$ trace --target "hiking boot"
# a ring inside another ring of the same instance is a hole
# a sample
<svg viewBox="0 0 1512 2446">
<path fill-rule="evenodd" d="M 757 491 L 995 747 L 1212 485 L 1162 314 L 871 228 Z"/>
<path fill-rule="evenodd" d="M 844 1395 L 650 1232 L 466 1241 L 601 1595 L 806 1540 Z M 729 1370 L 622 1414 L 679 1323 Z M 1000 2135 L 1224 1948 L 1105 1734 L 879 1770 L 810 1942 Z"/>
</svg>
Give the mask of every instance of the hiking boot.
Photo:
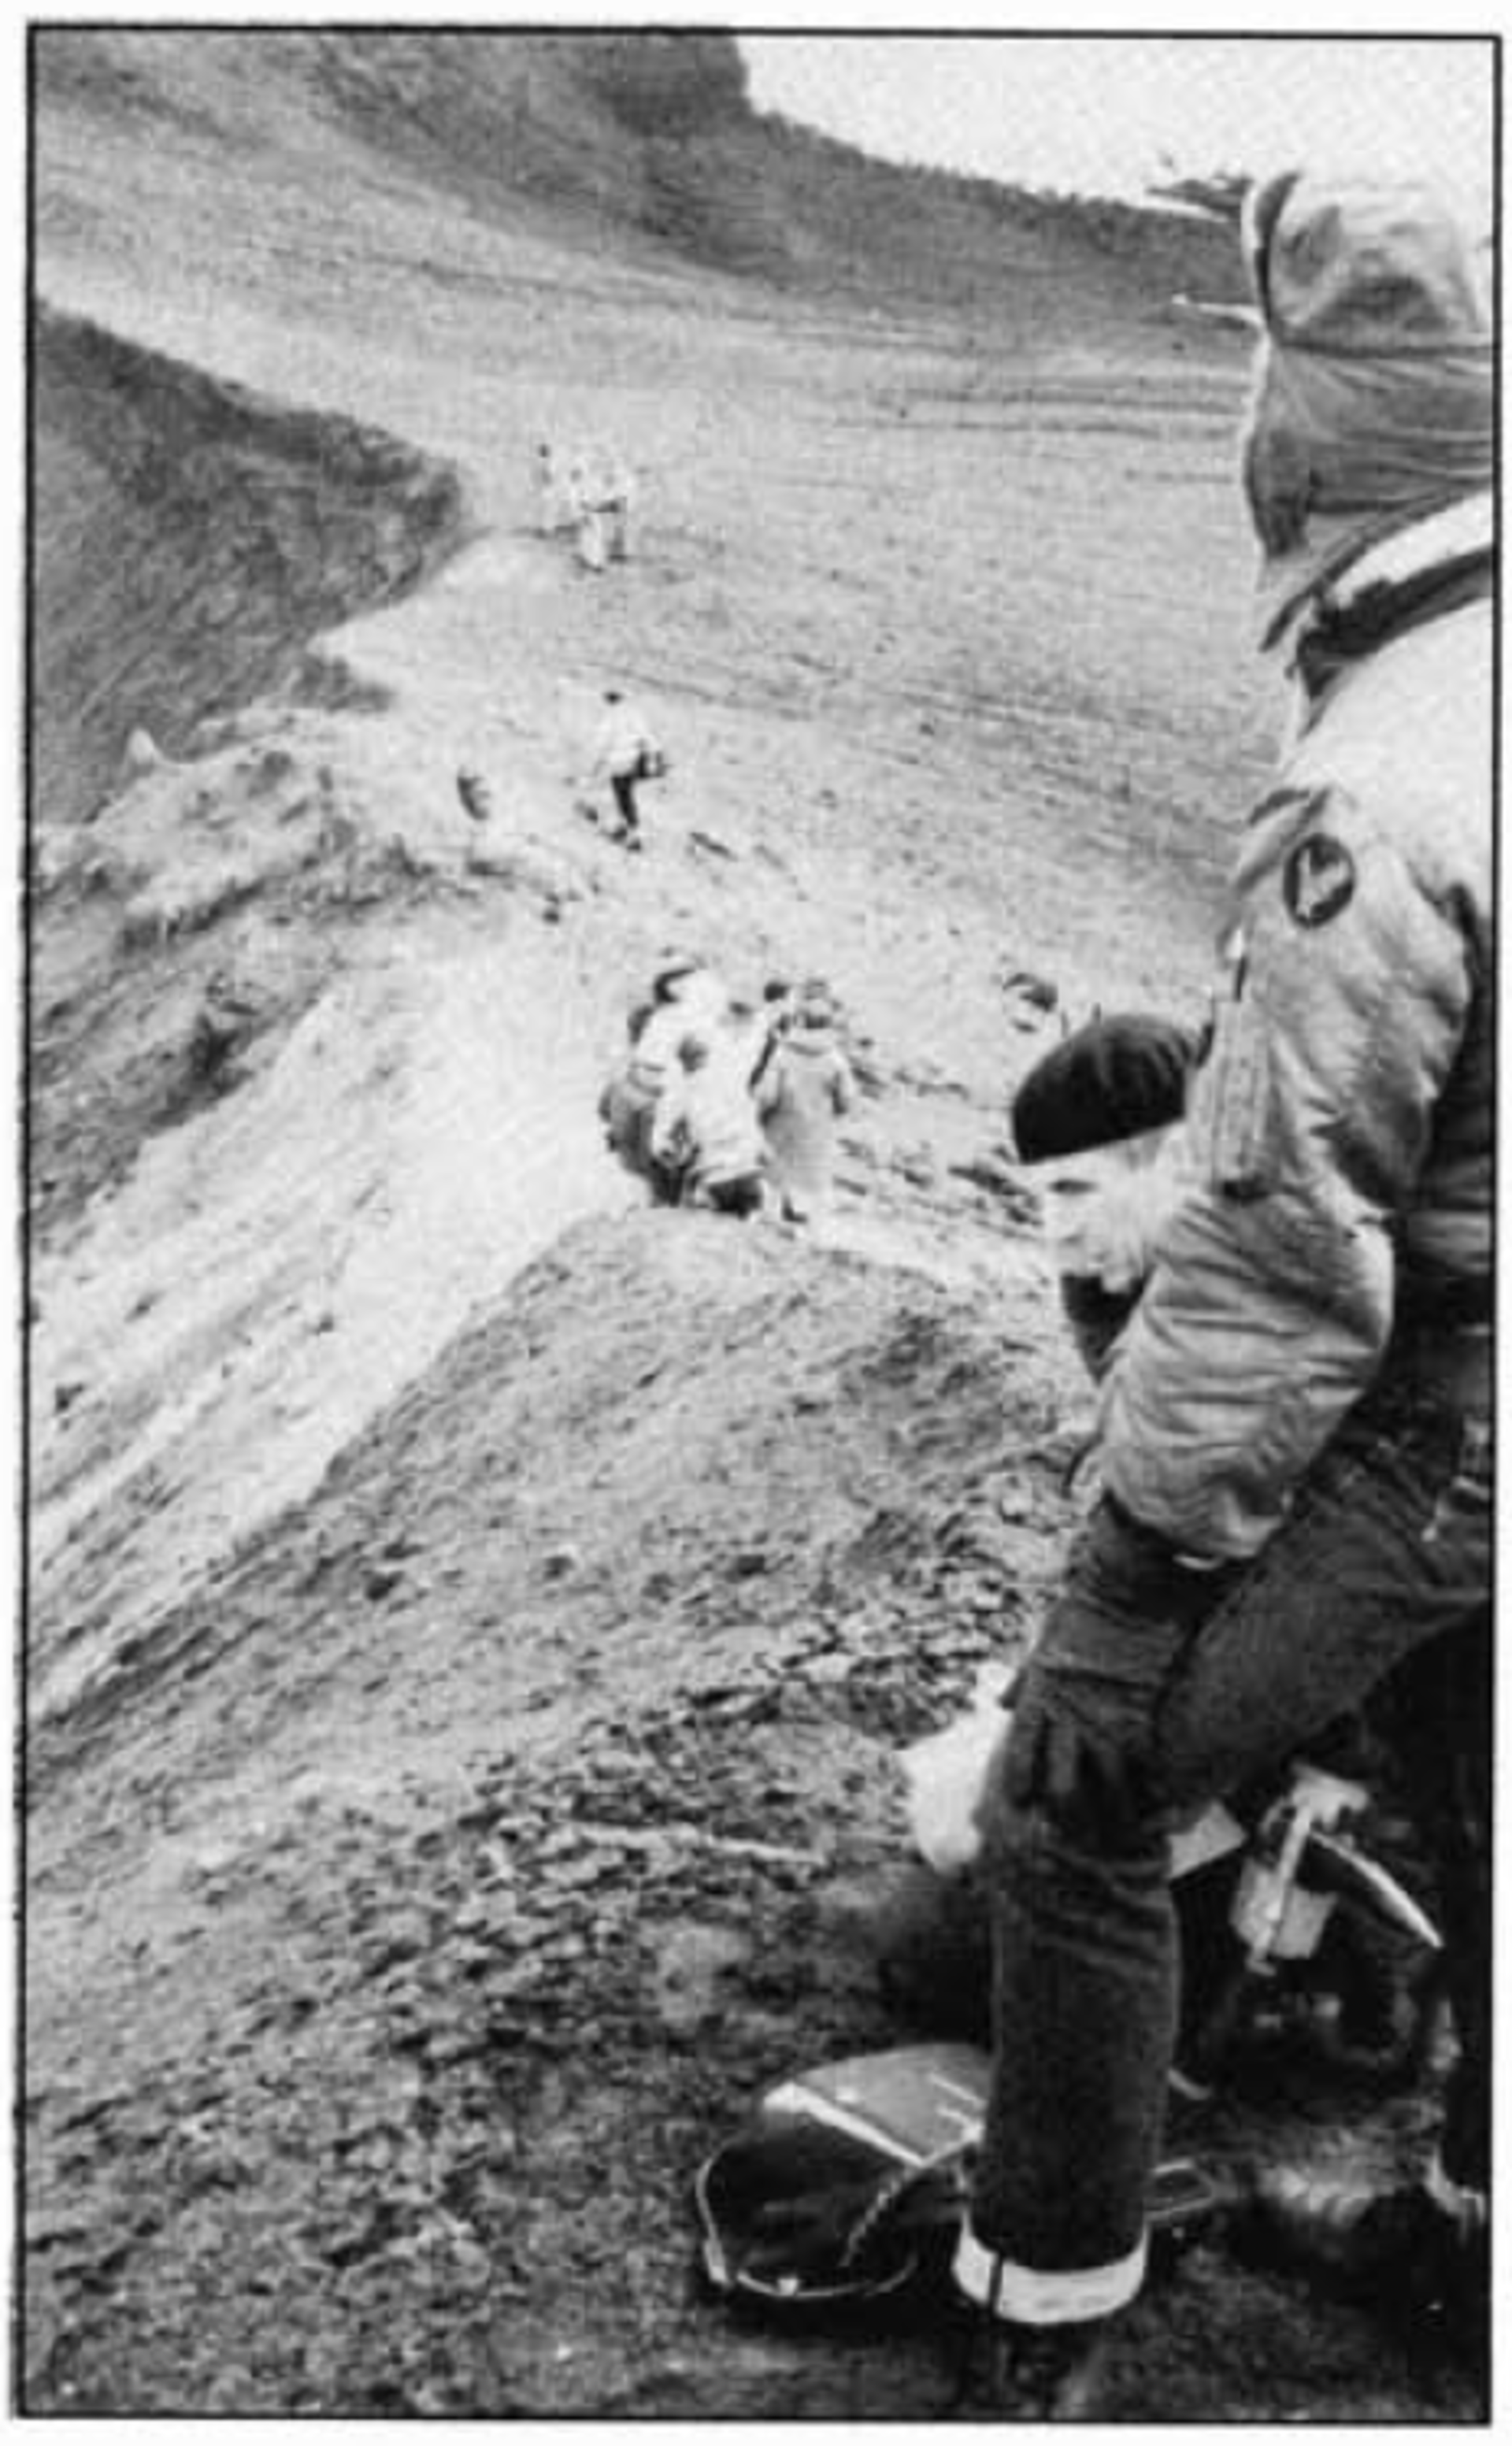
<svg viewBox="0 0 1512 2446">
<path fill-rule="evenodd" d="M 1412 2342 L 1440 2344 L 1459 2354 L 1484 2357 L 1489 2322 L 1489 2237 L 1485 2221 L 1463 2223 L 1420 2183 L 1381 2190 L 1360 2180 L 1277 2167 L 1258 2173 L 1229 2234 L 1237 2255 L 1256 2265 L 1306 2275 L 1335 2299 L 1370 2306 Z"/>
<path fill-rule="evenodd" d="M 971 2347 L 956 2403 L 974 2397 L 991 2417 L 1035 2422 L 1086 2422 L 1106 2417 L 1110 2329 L 1106 2320 L 1039 2326 L 1001 2320 L 982 2311 L 973 2318 Z"/>
</svg>

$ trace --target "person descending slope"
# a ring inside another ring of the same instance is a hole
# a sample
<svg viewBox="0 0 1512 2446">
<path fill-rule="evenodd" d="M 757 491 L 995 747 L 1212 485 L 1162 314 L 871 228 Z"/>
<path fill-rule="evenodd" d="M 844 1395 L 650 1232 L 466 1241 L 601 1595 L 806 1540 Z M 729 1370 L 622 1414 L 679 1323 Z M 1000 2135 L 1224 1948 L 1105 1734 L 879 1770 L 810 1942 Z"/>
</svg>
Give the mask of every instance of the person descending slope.
<svg viewBox="0 0 1512 2446">
<path fill-rule="evenodd" d="M 625 563 L 631 557 L 631 525 L 635 498 L 634 479 L 617 450 L 606 444 L 595 444 L 579 451 L 574 464 L 575 497 L 577 519 L 577 551 L 581 566 L 600 574 L 611 561 Z"/>
<path fill-rule="evenodd" d="M 604 693 L 605 711 L 595 744 L 592 772 L 595 779 L 608 779 L 619 824 L 612 837 L 633 852 L 643 848 L 635 789 L 642 781 L 665 776 L 669 762 L 639 706 L 613 687 Z"/>
<path fill-rule="evenodd" d="M 548 537 L 578 525 L 580 515 L 567 453 L 545 438 L 537 442 L 533 469 L 537 499 L 537 532 Z"/>
<path fill-rule="evenodd" d="M 784 1220 L 822 1232 L 830 1210 L 838 1121 L 855 1105 L 856 1081 L 838 1038 L 838 1013 L 826 988 L 817 980 L 803 987 L 774 1041 L 774 1048 L 759 1081 L 759 1103 L 779 1209 Z"/>
<path fill-rule="evenodd" d="M 657 1104 L 651 1138 L 652 1158 L 667 1174 L 678 1174 L 683 1183 L 680 1202 L 744 1218 L 762 1212 L 764 1144 L 750 1088 L 751 1033 L 726 1015 L 702 1032 L 685 1034 L 678 1046 L 678 1070 Z"/>
<path fill-rule="evenodd" d="M 718 1022 L 728 1007 L 728 992 L 723 979 L 695 954 L 675 953 L 666 957 L 652 979 L 649 1001 L 638 1004 L 630 1015 L 627 1048 L 615 1063 L 600 1096 L 598 1109 L 609 1147 L 625 1168 L 649 1183 L 654 1203 L 675 1203 L 680 1184 L 675 1175 L 664 1173 L 652 1156 L 651 1140 L 657 1104 L 678 1070 L 677 1050 L 685 1035 L 704 1031 Z"/>
</svg>

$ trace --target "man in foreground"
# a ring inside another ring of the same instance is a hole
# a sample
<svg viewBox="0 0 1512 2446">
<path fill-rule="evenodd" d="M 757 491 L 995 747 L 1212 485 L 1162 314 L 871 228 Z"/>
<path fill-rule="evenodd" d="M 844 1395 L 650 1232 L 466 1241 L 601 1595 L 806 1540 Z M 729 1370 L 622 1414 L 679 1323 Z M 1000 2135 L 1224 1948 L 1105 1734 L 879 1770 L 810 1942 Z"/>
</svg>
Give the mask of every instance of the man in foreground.
<svg viewBox="0 0 1512 2446">
<path fill-rule="evenodd" d="M 1488 2108 L 1492 1017 L 1491 659 L 1493 379 L 1489 310 L 1476 254 L 1446 208 L 1427 191 L 1288 175 L 1250 197 L 1244 229 L 1263 333 L 1244 460 L 1245 491 L 1262 551 L 1263 647 L 1284 657 L 1295 691 L 1292 739 L 1278 776 L 1246 825 L 1212 1048 L 1194 1081 L 1189 1117 L 1194 1178 L 1160 1238 L 1152 1278 L 1110 1365 L 1101 1409 L 1101 1497 L 1022 1680 L 990 1801 L 986 1851 L 994 1946 L 994 2088 L 955 2277 L 1002 2343 L 1011 2410 L 1085 2418 L 1098 2410 L 1109 2322 L 1141 2287 L 1145 2192 L 1161 2139 L 1177 2003 L 1168 1839 L 1175 1821 L 1283 1759 L 1392 1670 L 1411 1683 L 1414 1791 L 1426 1834 L 1438 1837 L 1460 2052 L 1439 2150 L 1418 2185 L 1380 2195 L 1295 2178 L 1266 2187 L 1250 2221 L 1272 2257 L 1323 2272 L 1392 2314 L 1446 2324 L 1484 2352 Z"/>
</svg>

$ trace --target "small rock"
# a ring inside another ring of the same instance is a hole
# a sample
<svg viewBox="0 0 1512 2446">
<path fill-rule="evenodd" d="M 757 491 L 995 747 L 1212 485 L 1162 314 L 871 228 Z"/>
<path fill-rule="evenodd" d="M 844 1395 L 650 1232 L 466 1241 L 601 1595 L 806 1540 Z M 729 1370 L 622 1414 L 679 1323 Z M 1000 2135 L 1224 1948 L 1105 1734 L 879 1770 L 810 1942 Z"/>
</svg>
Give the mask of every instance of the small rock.
<svg viewBox="0 0 1512 2446">
<path fill-rule="evenodd" d="M 455 777 L 458 795 L 464 811 L 473 821 L 481 823 L 488 821 L 493 813 L 492 794 L 484 777 L 474 770 L 463 769 Z"/>
<path fill-rule="evenodd" d="M 554 1866 L 551 1873 L 553 1887 L 559 1891 L 570 1891 L 597 1882 L 612 1872 L 614 1863 L 606 1855 L 608 1846 L 596 1845 L 594 1853 L 585 1858 L 569 1861 Z"/>
<path fill-rule="evenodd" d="M 463 2060 L 479 2052 L 482 2041 L 479 2036 L 462 2031 L 433 2033 L 428 2045 L 428 2056 L 432 2064 L 441 2067 Z"/>
<path fill-rule="evenodd" d="M 1052 981 L 1033 971 L 1016 969 L 999 978 L 1000 988 L 1005 994 L 1038 1011 L 1048 1014 L 1059 1006 L 1059 989 Z"/>
<path fill-rule="evenodd" d="M 663 2027 L 671 2032 L 690 2033 L 718 2011 L 718 1987 L 721 1978 L 749 1960 L 749 1942 L 727 1928 L 688 1924 L 670 1930 L 660 1948 L 652 1987 L 655 2008 Z"/>
<path fill-rule="evenodd" d="M 128 778 L 137 778 L 161 766 L 166 760 L 149 731 L 142 725 L 131 730 L 123 754 L 123 770 Z"/>
<path fill-rule="evenodd" d="M 255 2408 L 257 2402 L 257 2393 L 250 2370 L 234 2363 L 222 2363 L 204 2399 L 207 2412 L 220 2417 L 242 2415 Z"/>
</svg>

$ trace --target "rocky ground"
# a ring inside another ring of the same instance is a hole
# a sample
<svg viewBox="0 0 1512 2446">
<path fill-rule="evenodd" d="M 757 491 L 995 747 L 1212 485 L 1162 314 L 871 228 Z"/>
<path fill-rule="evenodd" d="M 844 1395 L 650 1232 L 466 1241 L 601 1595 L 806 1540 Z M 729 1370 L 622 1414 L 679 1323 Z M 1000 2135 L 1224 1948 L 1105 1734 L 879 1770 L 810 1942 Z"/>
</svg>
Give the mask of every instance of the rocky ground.
<svg viewBox="0 0 1512 2446">
<path fill-rule="evenodd" d="M 1265 759 L 1270 709 L 1244 655 L 1246 560 L 1230 479 L 1239 366 L 1151 315 L 1006 314 L 996 323 L 769 288 L 467 211 L 396 155 L 245 138 L 230 155 L 209 98 L 142 126 L 142 93 L 56 91 L 40 131 L 39 284 L 69 347 L 49 360 L 39 560 L 54 608 L 31 834 L 24 2403 L 30 2412 L 930 2418 L 950 2397 L 956 2319 L 937 2298 L 887 2324 L 786 2332 L 739 2322 L 695 2285 L 688 2180 L 762 2087 L 800 2064 L 909 2035 L 879 1999 L 867 1926 L 903 1849 L 898 1748 L 961 1703 L 981 1662 L 1020 1652 L 1076 1514 L 1063 1482 L 1084 1400 L 1002 1115 L 1011 1085 L 1060 1025 L 1098 1004 L 1198 1008 L 1229 837 Z M 863 1078 L 830 1242 L 643 1209 L 600 1145 L 593 1100 L 652 959 L 668 942 L 697 942 L 747 988 L 821 969 L 841 995 Z M 1140 2307 L 1118 2380 L 1128 2418 L 1441 2418 L 1474 2410 L 1461 2378 L 1204 2246 Z M 1432 2101 L 1258 2058 L 1182 2137 L 1209 2149 L 1391 2157 L 1415 2144 Z M 597 578 L 530 528 L 533 438 L 589 421 L 646 471 L 637 556 Z M 93 519 L 127 553 L 143 530 L 143 465 L 175 515 L 154 582 L 178 601 L 201 572 L 194 517 L 217 503 L 214 583 L 248 560 L 250 662 L 76 565 Z M 601 688 L 629 682 L 673 753 L 635 862 L 583 816 L 585 757 Z M 309 513 L 321 419 L 332 423 L 331 533 Z M 148 440 L 123 455 L 109 384 L 123 381 Z M 484 777 L 491 813 L 467 816 L 458 771 Z M 350 586 L 320 610 L 331 554 Z"/>
</svg>

